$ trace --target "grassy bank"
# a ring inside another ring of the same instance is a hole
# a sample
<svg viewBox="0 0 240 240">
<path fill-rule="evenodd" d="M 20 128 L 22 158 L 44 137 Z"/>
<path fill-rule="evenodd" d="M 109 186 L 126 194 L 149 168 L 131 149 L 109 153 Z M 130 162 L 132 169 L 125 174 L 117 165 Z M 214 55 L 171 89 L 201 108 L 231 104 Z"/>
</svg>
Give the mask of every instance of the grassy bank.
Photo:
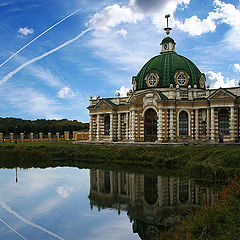
<svg viewBox="0 0 240 240">
<path fill-rule="evenodd" d="M 218 196 L 215 196 L 215 201 L 210 207 L 206 207 L 201 211 L 193 215 L 189 216 L 188 220 L 185 222 L 167 232 L 158 234 L 157 239 L 168 240 L 232 240 L 236 240 L 240 239 L 240 220 L 239 216 L 240 206 L 240 182 L 233 179 L 229 186 L 223 188 L 222 192 L 220 192 Z"/>
<path fill-rule="evenodd" d="M 238 176 L 240 172 L 240 146 L 179 146 L 175 147 L 171 146 L 156 146 L 152 147 L 138 146 L 121 146 L 93 145 L 73 144 L 70 142 L 46 142 L 42 143 L 38 142 L 31 142 L 29 143 L 4 143 L 0 144 L 0 167 L 8 167 L 16 165 L 20 167 L 27 165 L 34 167 L 38 165 L 39 167 L 71 165 L 70 164 L 105 166 L 111 165 L 120 166 L 127 170 L 130 165 L 137 168 L 166 170 L 171 173 L 188 175 L 190 177 L 201 177 L 213 179 L 228 179 L 229 177 Z"/>
</svg>

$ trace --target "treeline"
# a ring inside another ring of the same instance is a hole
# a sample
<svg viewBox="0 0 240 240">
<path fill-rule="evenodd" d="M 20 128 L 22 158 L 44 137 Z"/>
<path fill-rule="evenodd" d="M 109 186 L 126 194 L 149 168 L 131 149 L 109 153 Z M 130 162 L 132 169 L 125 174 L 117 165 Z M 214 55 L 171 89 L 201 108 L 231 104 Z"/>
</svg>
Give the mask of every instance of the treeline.
<svg viewBox="0 0 240 240">
<path fill-rule="evenodd" d="M 31 133 L 31 132 L 36 134 L 40 132 L 41 132 L 45 135 L 47 135 L 49 131 L 50 132 L 54 134 L 58 132 L 63 135 L 64 131 L 68 131 L 71 133 L 74 131 L 88 131 L 89 127 L 89 123 L 84 123 L 76 121 L 78 120 L 73 120 L 71 121 L 66 119 L 58 120 L 47 120 L 43 119 L 33 120 L 25 120 L 18 118 L 0 118 L 0 132 L 4 134 L 4 135 L 8 135 L 12 133 L 19 135 L 21 133 L 27 134 Z"/>
</svg>

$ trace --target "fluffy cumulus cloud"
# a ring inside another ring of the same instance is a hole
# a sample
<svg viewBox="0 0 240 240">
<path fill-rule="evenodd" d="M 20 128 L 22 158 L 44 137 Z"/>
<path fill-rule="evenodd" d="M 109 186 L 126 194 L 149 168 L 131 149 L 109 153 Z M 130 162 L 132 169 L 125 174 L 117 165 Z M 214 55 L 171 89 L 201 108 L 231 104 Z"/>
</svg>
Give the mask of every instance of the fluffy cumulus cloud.
<svg viewBox="0 0 240 240">
<path fill-rule="evenodd" d="M 114 28 L 121 24 L 127 24 L 136 23 L 139 21 L 143 20 L 148 17 L 150 17 L 151 21 L 159 30 L 165 25 L 164 16 L 167 13 L 173 14 L 179 5 L 185 6 L 189 4 L 191 0 L 151 0 L 147 1 L 143 0 L 131 0 L 128 5 L 121 6 L 117 4 L 105 7 L 101 12 L 94 14 L 88 23 L 88 27 L 89 26 L 97 30 L 109 31 Z"/>
<path fill-rule="evenodd" d="M 240 64 L 236 63 L 237 64 L 234 64 L 233 68 L 234 66 L 234 71 L 236 72 L 240 72 Z"/>
<path fill-rule="evenodd" d="M 59 90 L 58 95 L 59 98 L 72 98 L 74 95 L 72 91 L 69 87 L 63 87 L 63 88 Z"/>
<path fill-rule="evenodd" d="M 115 95 L 118 95 L 116 94 L 120 93 L 120 96 L 123 97 L 127 96 L 127 91 L 128 93 L 130 89 L 125 87 L 126 86 L 121 86 L 121 88 L 120 89 L 115 91 Z"/>
<path fill-rule="evenodd" d="M 218 24 L 225 23 L 229 25 L 233 28 L 233 36 L 232 34 L 228 34 L 229 41 L 230 39 L 235 40 L 240 45 L 239 41 L 236 39 L 240 39 L 235 36 L 236 33 L 239 38 L 240 34 L 240 20 L 239 22 L 240 16 L 240 10 L 236 8 L 233 4 L 224 2 L 219 0 L 214 0 L 214 11 L 209 12 L 209 13 L 206 19 L 200 19 L 195 15 L 191 17 L 186 19 L 183 22 L 175 20 L 176 27 L 183 31 L 188 32 L 189 34 L 194 36 L 199 35 L 206 33 L 215 31 Z"/>
<path fill-rule="evenodd" d="M 108 31 L 118 25 L 122 23 L 135 23 L 139 20 L 143 19 L 143 14 L 133 12 L 132 9 L 126 6 L 122 6 L 122 7 L 117 4 L 115 4 L 111 6 L 108 6 L 101 12 L 95 14 L 90 20 L 88 24 L 91 27 L 101 30 Z"/>
<path fill-rule="evenodd" d="M 31 28 L 28 28 L 27 26 L 23 28 L 21 28 L 23 27 L 19 28 L 18 33 L 22 34 L 22 35 L 26 36 L 30 34 L 33 34 L 34 32 L 35 31 Z"/>
<path fill-rule="evenodd" d="M 221 72 L 216 73 L 211 71 L 208 71 L 206 74 L 207 83 L 210 85 L 210 88 L 218 88 L 223 87 L 221 88 L 233 87 L 237 84 L 236 83 L 235 79 L 231 79 L 227 78 L 225 79 Z"/>
</svg>

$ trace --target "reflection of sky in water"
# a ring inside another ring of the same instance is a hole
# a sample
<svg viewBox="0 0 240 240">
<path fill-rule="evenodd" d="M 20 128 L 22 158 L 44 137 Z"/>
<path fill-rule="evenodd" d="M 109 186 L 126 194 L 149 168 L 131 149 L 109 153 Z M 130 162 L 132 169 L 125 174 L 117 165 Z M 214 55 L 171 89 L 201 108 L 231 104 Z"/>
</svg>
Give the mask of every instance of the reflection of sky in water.
<svg viewBox="0 0 240 240">
<path fill-rule="evenodd" d="M 139 239 L 137 235 L 132 233 L 131 224 L 125 212 L 118 216 L 117 211 L 113 211 L 107 210 L 98 212 L 96 208 L 90 209 L 88 196 L 89 192 L 89 170 L 82 170 L 77 168 L 61 167 L 63 168 L 31 169 L 18 169 L 18 183 L 15 182 L 15 169 L 0 169 L 0 218 L 10 225 L 10 226 L 27 239 L 59 239 L 56 237 L 67 239 Z M 11 240 L 20 239 L 22 238 L 15 233 L 0 221 L 0 239 L 6 239 Z"/>
</svg>

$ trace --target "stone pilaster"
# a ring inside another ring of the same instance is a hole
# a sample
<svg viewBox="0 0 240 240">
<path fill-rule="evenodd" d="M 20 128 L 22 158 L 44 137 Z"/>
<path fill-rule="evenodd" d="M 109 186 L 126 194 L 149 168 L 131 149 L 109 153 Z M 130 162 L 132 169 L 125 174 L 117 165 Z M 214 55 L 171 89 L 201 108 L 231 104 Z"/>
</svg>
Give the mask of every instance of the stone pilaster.
<svg viewBox="0 0 240 240">
<path fill-rule="evenodd" d="M 129 137 L 129 114 L 127 111 L 126 116 L 126 138 L 128 141 Z"/>
<path fill-rule="evenodd" d="M 24 133 L 20 133 L 20 141 L 23 142 L 24 140 Z"/>
<path fill-rule="evenodd" d="M 34 133 L 30 133 L 30 141 L 33 141 L 34 137 Z"/>
<path fill-rule="evenodd" d="M 68 141 L 69 139 L 69 131 L 64 131 L 64 140 Z"/>
<path fill-rule="evenodd" d="M 49 132 L 48 135 L 48 141 L 51 141 L 51 132 Z"/>
<path fill-rule="evenodd" d="M 119 112 L 117 116 L 118 116 L 118 123 L 117 134 L 118 140 L 121 140 L 121 115 Z"/>
<path fill-rule="evenodd" d="M 136 137 L 135 121 L 135 110 L 133 110 L 132 113 L 132 139 L 130 140 L 135 141 Z"/>
<path fill-rule="evenodd" d="M 195 109 L 195 140 L 197 140 L 198 142 L 199 138 L 199 110 L 197 109 Z"/>
<path fill-rule="evenodd" d="M 99 141 L 100 139 L 100 116 L 98 113 L 97 117 L 96 122 L 97 127 L 96 132 L 97 130 L 96 135 L 96 140 Z"/>
<path fill-rule="evenodd" d="M 59 131 L 58 133 L 57 131 L 56 136 L 57 141 L 59 141 L 60 137 Z"/>
<path fill-rule="evenodd" d="M 230 131 L 231 141 L 234 141 L 235 137 L 235 128 L 234 119 L 234 115 L 235 111 L 234 110 L 234 106 L 231 106 L 230 111 Z"/>
<path fill-rule="evenodd" d="M 110 141 L 113 141 L 113 130 L 114 132 L 113 125 L 113 113 L 110 113 Z"/>
<path fill-rule="evenodd" d="M 113 173 L 114 172 L 110 171 L 110 193 L 113 194 L 113 179 L 114 181 Z"/>
<path fill-rule="evenodd" d="M 206 128 L 207 133 L 206 131 L 207 139 L 208 140 L 209 140 L 210 134 L 210 120 L 209 122 L 210 118 L 210 110 L 208 107 L 207 111 L 206 120 L 206 126 L 207 130 Z"/>
<path fill-rule="evenodd" d="M 161 142 L 163 141 L 163 131 L 162 126 L 163 120 L 162 122 L 163 118 L 163 113 L 162 109 L 159 109 L 158 116 L 158 126 L 157 130 L 158 134 L 158 141 Z"/>
<path fill-rule="evenodd" d="M 170 109 L 170 119 L 169 120 L 170 122 L 169 127 L 170 125 L 169 130 L 170 128 L 169 133 L 170 141 L 173 141 L 174 139 L 174 133 L 173 135 L 174 129 L 174 115 L 173 117 L 174 112 L 173 109 Z"/>
<path fill-rule="evenodd" d="M 169 193 L 170 205 L 173 205 L 173 199 L 174 187 L 174 183 L 173 185 L 174 181 L 174 180 L 171 176 L 170 178 L 169 183 Z"/>
<path fill-rule="evenodd" d="M 211 107 L 211 141 L 215 142 L 215 112 L 214 107 Z"/>
<path fill-rule="evenodd" d="M 40 132 L 39 135 L 39 140 L 42 141 L 43 139 L 43 133 Z"/>
<path fill-rule="evenodd" d="M 10 133 L 10 142 L 13 142 L 14 140 L 14 133 Z"/>
<path fill-rule="evenodd" d="M 89 141 L 92 141 L 93 135 L 93 117 L 94 116 L 90 115 L 89 131 Z"/>
</svg>

